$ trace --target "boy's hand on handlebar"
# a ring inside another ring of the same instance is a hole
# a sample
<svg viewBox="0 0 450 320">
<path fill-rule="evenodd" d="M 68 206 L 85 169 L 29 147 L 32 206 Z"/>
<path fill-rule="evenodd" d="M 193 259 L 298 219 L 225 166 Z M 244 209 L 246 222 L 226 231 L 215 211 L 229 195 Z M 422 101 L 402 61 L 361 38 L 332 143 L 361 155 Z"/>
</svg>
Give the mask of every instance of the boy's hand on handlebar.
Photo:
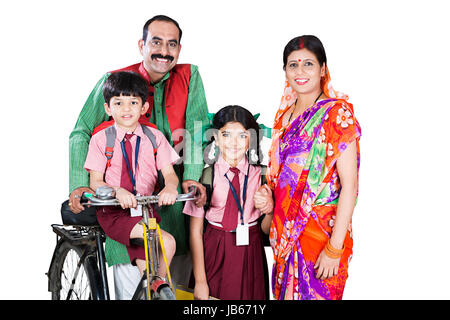
<svg viewBox="0 0 450 320">
<path fill-rule="evenodd" d="M 175 203 L 178 194 L 177 187 L 172 186 L 170 185 L 166 185 L 161 192 L 157 195 L 159 195 L 158 205 L 160 206 L 167 205 L 171 205 Z"/>
<path fill-rule="evenodd" d="M 137 206 L 137 202 L 136 198 L 132 193 L 127 190 L 123 188 L 120 187 L 115 190 L 116 194 L 116 198 L 119 202 L 121 206 L 123 209 L 132 208 L 136 208 Z"/>
<path fill-rule="evenodd" d="M 86 187 L 81 187 L 72 191 L 69 196 L 69 207 L 72 212 L 76 214 L 77 214 L 84 210 L 85 208 L 80 202 L 83 193 L 91 193 L 95 192 L 90 188 Z"/>
</svg>

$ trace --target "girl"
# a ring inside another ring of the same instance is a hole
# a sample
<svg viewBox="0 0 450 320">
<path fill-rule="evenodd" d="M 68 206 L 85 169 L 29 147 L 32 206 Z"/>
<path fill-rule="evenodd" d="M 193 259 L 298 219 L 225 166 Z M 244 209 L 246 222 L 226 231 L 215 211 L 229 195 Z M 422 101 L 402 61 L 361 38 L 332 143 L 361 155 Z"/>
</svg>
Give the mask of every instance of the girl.
<svg viewBox="0 0 450 320">
<path fill-rule="evenodd" d="M 209 209 L 205 212 L 204 208 L 197 208 L 193 203 L 186 203 L 184 213 L 191 216 L 190 229 L 190 242 L 193 261 L 193 272 L 195 280 L 194 299 L 206 299 L 210 296 L 225 300 L 255 300 L 266 299 L 265 258 L 261 229 L 267 233 L 272 219 L 273 201 L 270 189 L 258 194 L 260 202 L 265 204 L 261 211 L 255 208 L 254 199 L 255 194 L 261 183 L 261 168 L 250 164 L 246 154 L 249 149 L 250 141 L 259 151 L 259 127 L 252 114 L 247 110 L 239 106 L 228 106 L 221 109 L 214 117 L 212 126 L 215 130 L 213 136 L 220 152 L 214 167 L 213 190 Z M 260 224 L 261 212 L 267 213 Z M 206 218 L 206 229 L 204 233 L 204 218 Z"/>
</svg>

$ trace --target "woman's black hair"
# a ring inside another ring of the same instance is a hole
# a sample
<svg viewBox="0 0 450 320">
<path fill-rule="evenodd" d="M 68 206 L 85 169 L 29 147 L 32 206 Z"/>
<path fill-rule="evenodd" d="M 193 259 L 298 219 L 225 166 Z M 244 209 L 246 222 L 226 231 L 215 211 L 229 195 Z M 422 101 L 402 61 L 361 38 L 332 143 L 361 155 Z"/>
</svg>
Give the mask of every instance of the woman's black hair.
<svg viewBox="0 0 450 320">
<path fill-rule="evenodd" d="M 120 71 L 111 74 L 105 82 L 103 86 L 103 94 L 105 102 L 109 105 L 111 97 L 117 97 L 121 95 L 126 96 L 130 96 L 141 97 L 143 105 L 146 101 L 148 93 L 148 87 L 147 83 L 141 76 L 134 72 L 126 71 Z"/>
<path fill-rule="evenodd" d="M 236 105 L 229 105 L 219 110 L 215 115 L 213 119 L 212 128 L 218 130 L 225 126 L 228 122 L 237 122 L 241 124 L 250 133 L 249 158 L 249 163 L 260 165 L 260 159 L 262 159 L 262 154 L 260 148 L 260 143 L 263 136 L 260 132 L 258 123 L 250 111 L 240 106 Z M 252 154 L 255 154 L 257 156 L 257 160 L 252 159 Z"/>
<path fill-rule="evenodd" d="M 285 71 L 288 56 L 294 51 L 299 50 L 305 48 L 312 52 L 315 56 L 319 63 L 321 67 L 327 64 L 327 60 L 325 50 L 322 43 L 319 38 L 313 35 L 305 35 L 296 37 L 289 41 L 287 45 L 285 46 L 283 54 L 283 68 Z"/>
</svg>

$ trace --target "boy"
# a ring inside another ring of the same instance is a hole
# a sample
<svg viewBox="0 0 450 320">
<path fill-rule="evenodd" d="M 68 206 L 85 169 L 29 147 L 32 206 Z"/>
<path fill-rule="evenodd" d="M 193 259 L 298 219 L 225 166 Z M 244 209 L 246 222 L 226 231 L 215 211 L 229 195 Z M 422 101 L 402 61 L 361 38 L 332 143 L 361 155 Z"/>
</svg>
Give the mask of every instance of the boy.
<svg viewBox="0 0 450 320">
<path fill-rule="evenodd" d="M 144 248 L 130 244 L 130 238 L 143 238 L 143 227 L 139 223 L 142 218 L 138 213 L 135 195 L 152 195 L 157 179 L 157 170 L 160 170 L 164 178 L 165 186 L 159 194 L 159 205 L 170 205 L 176 202 L 178 179 L 172 166 L 179 158 L 177 154 L 160 131 L 151 127 L 147 127 L 154 134 L 158 148 L 155 156 L 151 140 L 144 134 L 143 127 L 139 122 L 139 118 L 148 111 L 149 105 L 146 101 L 148 90 L 145 80 L 135 73 L 131 72 L 118 72 L 110 75 L 103 87 L 104 103 L 105 112 L 114 119 L 116 132 L 112 158 L 108 161 L 105 153 L 106 139 L 105 128 L 93 135 L 90 141 L 88 153 L 84 167 L 90 173 L 90 186 L 94 191 L 101 186 L 109 186 L 113 188 L 121 207 L 100 207 L 97 211 L 98 222 L 108 237 L 125 245 L 129 254 L 131 263 L 137 266 L 142 276 L 145 269 L 145 255 Z M 163 240 L 169 265 L 176 250 L 175 240 L 171 234 L 161 230 Z M 159 276 L 164 277 L 166 272 L 162 254 L 160 260 Z M 158 222 L 161 218 L 155 212 Z"/>
</svg>

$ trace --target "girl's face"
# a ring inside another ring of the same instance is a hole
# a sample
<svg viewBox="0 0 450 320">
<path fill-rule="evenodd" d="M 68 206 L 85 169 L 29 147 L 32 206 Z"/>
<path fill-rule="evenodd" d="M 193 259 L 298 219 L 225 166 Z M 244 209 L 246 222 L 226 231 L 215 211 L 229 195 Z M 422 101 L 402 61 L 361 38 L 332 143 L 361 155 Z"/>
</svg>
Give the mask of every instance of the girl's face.
<svg viewBox="0 0 450 320">
<path fill-rule="evenodd" d="M 320 92 L 321 77 L 324 76 L 325 70 L 325 65 L 321 66 L 316 57 L 312 52 L 305 48 L 294 51 L 288 56 L 285 70 L 286 78 L 290 85 L 297 93 L 304 94 L 312 94 L 316 92 Z"/>
<path fill-rule="evenodd" d="M 225 161 L 233 167 L 237 165 L 244 156 L 249 147 L 250 133 L 243 127 L 241 123 L 237 122 L 228 122 L 222 128 L 217 131 L 217 137 L 215 133 L 215 138 L 216 142 Z"/>
</svg>

